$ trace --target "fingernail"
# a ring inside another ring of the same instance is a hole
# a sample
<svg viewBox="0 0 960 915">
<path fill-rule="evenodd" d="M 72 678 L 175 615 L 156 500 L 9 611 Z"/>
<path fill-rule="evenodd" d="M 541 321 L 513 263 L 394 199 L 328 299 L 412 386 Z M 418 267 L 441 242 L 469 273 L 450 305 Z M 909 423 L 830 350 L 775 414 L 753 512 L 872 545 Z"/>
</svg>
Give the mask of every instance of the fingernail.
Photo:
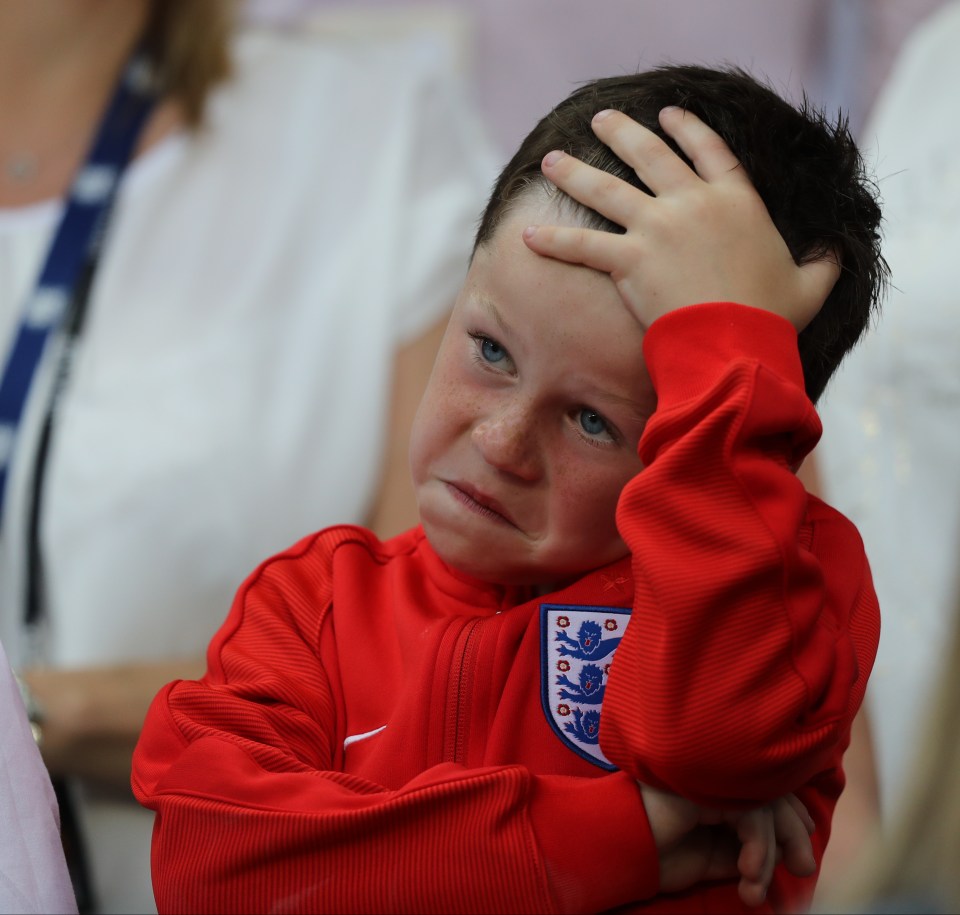
<svg viewBox="0 0 960 915">
<path fill-rule="evenodd" d="M 604 109 L 597 113 L 593 118 L 594 122 L 602 121 L 607 118 L 615 112 L 611 109 Z"/>
<path fill-rule="evenodd" d="M 546 155 L 542 161 L 542 165 L 545 167 L 551 167 L 559 162 L 565 155 L 563 152 L 557 150 L 553 150 Z"/>
<path fill-rule="evenodd" d="M 536 233 L 538 227 L 536 225 L 532 225 L 524 228 L 522 235 L 524 239 L 531 239 Z"/>
</svg>

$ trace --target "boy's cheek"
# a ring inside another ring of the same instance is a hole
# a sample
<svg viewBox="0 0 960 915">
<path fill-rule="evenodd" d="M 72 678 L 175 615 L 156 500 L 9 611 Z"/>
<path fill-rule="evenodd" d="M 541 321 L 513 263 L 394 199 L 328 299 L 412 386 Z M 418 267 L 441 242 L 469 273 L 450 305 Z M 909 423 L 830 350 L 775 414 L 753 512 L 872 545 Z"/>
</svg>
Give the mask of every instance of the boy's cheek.
<svg viewBox="0 0 960 915">
<path fill-rule="evenodd" d="M 430 434 L 430 418 L 434 411 L 430 397 L 429 384 L 414 418 L 411 428 L 408 450 L 408 461 L 414 483 L 418 484 L 423 481 L 429 448 Z"/>
</svg>

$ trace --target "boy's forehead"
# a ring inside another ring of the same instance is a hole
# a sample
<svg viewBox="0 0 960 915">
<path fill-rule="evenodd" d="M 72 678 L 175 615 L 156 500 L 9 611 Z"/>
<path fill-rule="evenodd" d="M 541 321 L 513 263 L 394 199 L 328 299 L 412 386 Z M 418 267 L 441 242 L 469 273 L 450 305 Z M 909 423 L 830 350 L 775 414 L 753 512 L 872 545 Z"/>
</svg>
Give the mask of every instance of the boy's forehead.
<svg viewBox="0 0 960 915">
<path fill-rule="evenodd" d="M 522 194 L 509 210 L 494 234 L 494 238 L 503 236 L 504 229 L 511 225 L 523 227 L 534 224 L 580 227 L 584 225 L 583 208 L 557 189 L 542 185 L 535 185 Z"/>
<path fill-rule="evenodd" d="M 572 207 L 563 206 L 560 192 L 551 194 L 546 188 L 536 188 L 527 192 L 510 208 L 485 244 L 478 249 L 474 258 L 489 264 L 496 263 L 495 271 L 509 286 L 522 287 L 550 276 L 554 277 L 568 274 L 573 270 L 580 272 L 596 272 L 586 268 L 539 255 L 527 247 L 522 237 L 523 230 L 530 225 L 544 225 L 580 227 L 584 220 L 578 219 Z M 598 278 L 607 275 L 597 273 Z"/>
<path fill-rule="evenodd" d="M 540 192 L 525 199 L 509 212 L 475 257 L 458 305 L 471 316 L 485 314 L 493 323 L 490 329 L 515 357 L 525 358 L 533 354 L 563 366 L 569 384 L 584 386 L 608 400 L 617 399 L 642 412 L 648 409 L 646 383 L 638 383 L 637 369 L 643 334 L 640 324 L 624 304 L 610 275 L 587 267 L 542 256 L 529 249 L 522 238 L 523 229 L 530 224 L 581 226 L 571 207 L 558 206 L 556 198 Z"/>
<path fill-rule="evenodd" d="M 469 271 L 467 287 L 473 286 L 473 296 L 494 301 L 504 312 L 513 296 L 524 296 L 545 285 L 559 287 L 562 297 L 554 304 L 576 306 L 578 302 L 574 292 L 587 293 L 592 297 L 607 287 L 615 288 L 609 275 L 585 266 L 540 255 L 528 248 L 522 237 L 523 230 L 530 225 L 545 225 L 565 227 L 583 227 L 584 219 L 573 207 L 563 205 L 563 194 L 549 194 L 544 188 L 526 193 L 508 212 L 486 243 L 477 250 L 472 265 L 479 269 Z"/>
<path fill-rule="evenodd" d="M 540 255 L 528 248 L 522 237 L 523 230 L 529 225 L 543 225 L 581 227 L 584 223 L 578 206 L 564 206 L 565 195 L 538 185 L 524 193 L 506 213 L 494 232 L 475 253 L 463 292 L 465 297 L 493 312 L 499 322 L 509 321 L 512 303 L 545 296 L 551 300 L 554 320 L 560 320 L 567 309 L 582 310 L 584 297 L 593 299 L 599 296 L 619 298 L 609 275 L 590 268 Z"/>
</svg>

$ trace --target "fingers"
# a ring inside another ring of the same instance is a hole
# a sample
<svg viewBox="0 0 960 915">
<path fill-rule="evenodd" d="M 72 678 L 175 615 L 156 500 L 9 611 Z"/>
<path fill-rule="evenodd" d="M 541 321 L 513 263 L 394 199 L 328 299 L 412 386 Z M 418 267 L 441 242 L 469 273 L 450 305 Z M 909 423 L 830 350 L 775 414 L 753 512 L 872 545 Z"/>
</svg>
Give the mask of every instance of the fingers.
<svg viewBox="0 0 960 915">
<path fill-rule="evenodd" d="M 775 869 L 782 862 L 794 876 L 810 876 L 816 867 L 810 838 L 816 827 L 805 806 L 792 794 L 761 807 L 734 811 L 699 806 L 676 795 L 641 785 L 644 804 L 660 857 L 661 889 L 665 892 L 678 891 L 704 881 L 739 878 L 738 893 L 744 904 L 755 908 L 763 903 L 773 881 Z"/>
<path fill-rule="evenodd" d="M 803 802 L 793 794 L 789 794 L 780 799 L 789 805 L 802 822 L 808 834 L 811 835 L 816 831 L 816 824 Z"/>
<path fill-rule="evenodd" d="M 696 165 L 696 174 L 659 136 L 621 112 L 610 110 L 600 111 L 591 122 L 594 132 L 622 161 L 633 167 L 638 176 L 655 195 L 703 180 L 714 180 L 726 177 L 738 169 L 739 162 L 720 137 L 695 115 L 673 108 L 661 112 L 661 123 Z M 587 165 L 559 150 L 553 150 L 542 161 L 542 173 L 568 195 L 624 227 L 628 227 L 643 196 L 642 192 L 605 171 Z M 742 180 L 749 182 L 744 174 Z"/>
<path fill-rule="evenodd" d="M 543 174 L 561 190 L 581 203 L 595 210 L 614 222 L 626 228 L 636 214 L 638 205 L 649 199 L 647 194 L 605 171 L 588 165 L 574 157 L 560 151 L 554 150 L 545 156 L 541 165 Z M 686 167 L 668 148 L 667 150 L 685 169 Z M 646 130 L 631 121 L 634 127 Z"/>
<path fill-rule="evenodd" d="M 633 167 L 638 176 L 655 194 L 696 181 L 697 177 L 687 164 L 657 135 L 621 112 L 606 109 L 594 116 L 591 125 L 597 137 L 623 161 Z M 705 130 L 710 130 L 699 122 Z"/>
<path fill-rule="evenodd" d="M 812 875 L 817 868 L 810 837 L 815 830 L 815 824 L 803 804 L 792 794 L 773 803 L 773 816 L 776 840 L 783 853 L 783 863 L 793 875 L 803 877 Z"/>
<path fill-rule="evenodd" d="M 614 235 L 608 232 L 571 227 L 549 226 L 528 226 L 523 233 L 523 238 L 528 247 L 538 254 L 574 264 L 580 264 L 617 277 L 623 270 L 623 265 L 631 263 L 631 254 L 623 236 Z"/>
<path fill-rule="evenodd" d="M 637 174 L 656 195 L 669 188 L 676 188 L 699 178 L 708 182 L 730 180 L 749 183 L 749 179 L 739 161 L 720 136 L 693 113 L 676 107 L 667 107 L 659 113 L 660 126 L 671 136 L 694 165 L 695 172 L 659 137 L 621 112 L 606 110 L 597 114 L 591 122 L 594 132 L 620 159 L 634 167 Z"/>
<path fill-rule="evenodd" d="M 815 824 L 802 802 L 792 794 L 776 800 L 770 805 L 733 815 L 735 828 L 742 847 L 737 862 L 741 878 L 738 891 L 745 904 L 756 906 L 763 902 L 773 878 L 774 868 L 780 860 L 793 875 L 803 877 L 812 875 L 817 868 L 810 837 L 815 831 Z"/>
<path fill-rule="evenodd" d="M 802 330 L 809 322 L 817 314 L 839 278 L 841 270 L 838 252 L 831 251 L 819 259 L 803 264 L 800 268 L 801 281 L 804 288 L 804 298 L 811 306 L 800 320 L 794 322 L 798 330 Z"/>
<path fill-rule="evenodd" d="M 806 327 L 819 311 L 840 274 L 835 252 L 799 267 L 747 174 L 721 138 L 694 114 L 677 109 L 663 109 L 660 122 L 694 164 L 695 171 L 658 136 L 619 111 L 601 112 L 593 121 L 596 136 L 634 170 L 654 195 L 562 152 L 550 152 L 541 162 L 544 176 L 573 199 L 623 227 L 623 234 L 567 225 L 528 227 L 524 242 L 535 253 L 569 263 L 587 266 L 611 277 L 624 304 L 644 328 L 676 308 L 703 302 L 730 301 L 771 311 L 792 322 L 798 331 Z M 545 204 L 543 211 L 547 219 L 555 218 Z"/>
<path fill-rule="evenodd" d="M 739 896 L 746 905 L 757 906 L 763 902 L 773 879 L 774 867 L 781 861 L 794 876 L 804 877 L 812 875 L 817 868 L 810 837 L 815 830 L 815 823 L 803 804 L 792 794 L 775 801 L 770 805 L 738 815 L 735 824 L 741 848 L 737 863 L 741 878 L 738 888 Z"/>
<path fill-rule="evenodd" d="M 641 261 L 636 239 L 642 237 L 645 208 L 653 200 L 648 194 L 607 172 L 587 165 L 574 157 L 554 150 L 543 159 L 542 168 L 544 175 L 566 194 L 628 230 L 628 234 L 621 235 L 605 231 L 566 226 L 530 226 L 523 232 L 523 238 L 528 247 L 538 254 L 570 263 L 583 265 L 611 275 L 615 281 Z M 673 153 L 667 150 L 676 161 L 684 165 Z M 635 127 L 645 130 L 633 122 L 628 122 Z"/>
<path fill-rule="evenodd" d="M 737 814 L 734 825 L 741 844 L 738 866 L 741 877 L 738 889 L 739 894 L 745 905 L 756 906 L 763 902 L 772 879 L 776 860 L 776 844 L 777 840 L 772 809 L 766 806 Z"/>
<path fill-rule="evenodd" d="M 660 111 L 660 125 L 676 142 L 693 163 L 697 173 L 704 181 L 711 182 L 726 179 L 749 182 L 749 178 L 741 167 L 739 161 L 720 136 L 691 112 L 671 106 Z"/>
</svg>

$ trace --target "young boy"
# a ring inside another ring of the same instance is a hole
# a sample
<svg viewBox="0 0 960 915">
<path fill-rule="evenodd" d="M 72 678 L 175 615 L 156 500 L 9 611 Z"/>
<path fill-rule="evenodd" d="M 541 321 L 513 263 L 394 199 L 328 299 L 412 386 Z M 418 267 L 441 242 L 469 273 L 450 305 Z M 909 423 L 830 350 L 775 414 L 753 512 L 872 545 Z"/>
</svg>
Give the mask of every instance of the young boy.
<svg viewBox="0 0 960 915">
<path fill-rule="evenodd" d="M 879 213 L 849 134 L 806 110 L 798 111 L 741 72 L 672 67 L 589 84 L 563 102 L 535 128 L 500 177 L 480 225 L 475 252 L 415 424 L 410 456 L 423 525 L 384 544 L 356 526 L 324 529 L 263 564 L 240 589 L 229 618 L 210 646 L 204 679 L 170 684 L 155 700 L 135 756 L 133 786 L 140 801 L 158 812 L 152 858 L 160 911 L 572 912 L 614 909 L 674 911 L 788 910 L 806 904 L 842 781 L 841 758 L 876 650 L 880 622 L 863 547 L 850 522 L 805 492 L 793 473 L 821 433 L 813 399 L 864 328 L 885 274 L 877 246 Z"/>
</svg>

